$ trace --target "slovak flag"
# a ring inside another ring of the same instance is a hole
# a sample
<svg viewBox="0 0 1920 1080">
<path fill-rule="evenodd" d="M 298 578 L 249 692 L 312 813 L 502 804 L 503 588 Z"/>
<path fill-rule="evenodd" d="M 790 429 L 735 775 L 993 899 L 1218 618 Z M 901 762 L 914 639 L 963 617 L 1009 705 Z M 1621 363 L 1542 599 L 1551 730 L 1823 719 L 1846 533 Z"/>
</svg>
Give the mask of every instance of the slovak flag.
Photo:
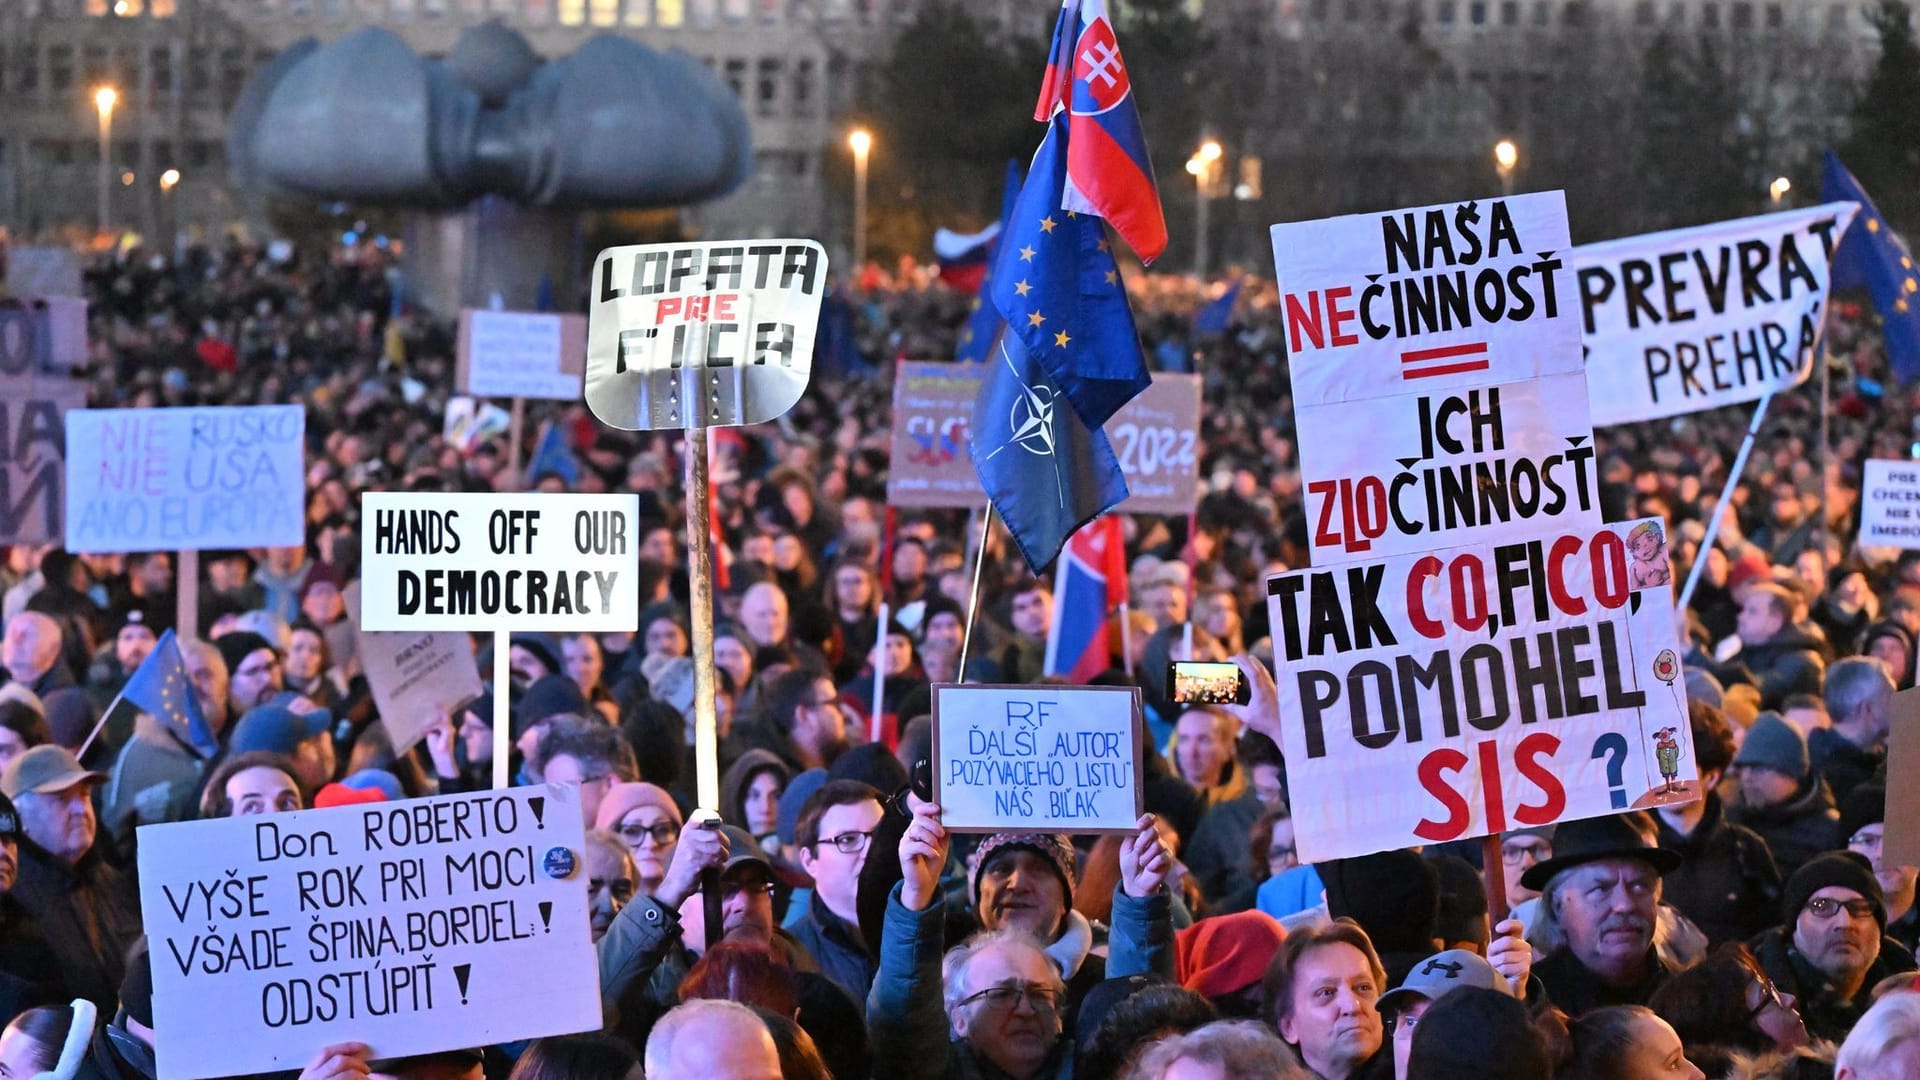
<svg viewBox="0 0 1920 1080">
<path fill-rule="evenodd" d="M 1166 248 L 1168 231 L 1132 89 L 1130 75 L 1122 59 L 1105 0 L 1065 0 L 1054 33 L 1049 62 L 1034 118 L 1044 123 L 1064 109 L 1068 114 L 1068 174 L 1061 209 L 1105 218 L 1143 261 L 1150 265 Z"/>
<path fill-rule="evenodd" d="M 1107 514 L 1073 534 L 1056 566 L 1054 617 L 1046 646 L 1044 675 L 1059 677 L 1083 685 L 1111 667 L 1111 646 L 1108 636 L 1108 615 L 1126 600 L 1128 586 L 1123 535 L 1119 518 Z"/>
</svg>

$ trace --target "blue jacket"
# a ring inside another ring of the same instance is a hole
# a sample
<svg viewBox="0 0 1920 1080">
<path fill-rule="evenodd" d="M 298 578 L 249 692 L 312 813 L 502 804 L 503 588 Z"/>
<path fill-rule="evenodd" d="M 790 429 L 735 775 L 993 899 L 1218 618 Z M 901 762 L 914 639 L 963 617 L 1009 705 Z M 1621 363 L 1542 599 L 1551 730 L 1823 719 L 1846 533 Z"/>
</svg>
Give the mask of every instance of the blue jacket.
<svg viewBox="0 0 1920 1080">
<path fill-rule="evenodd" d="M 954 1040 L 944 1005 L 941 965 L 944 953 L 945 901 L 937 899 L 922 912 L 909 911 L 900 901 L 900 885 L 895 885 L 887 904 L 879 966 L 866 1007 L 874 1061 L 889 1063 L 889 1075 L 900 1080 L 974 1080 L 1001 1075 L 992 1064 L 978 1058 L 964 1041 Z M 1150 972 L 1173 978 L 1172 931 L 1169 897 L 1164 892 L 1141 900 L 1115 890 L 1106 974 L 1111 978 Z M 1037 1080 L 1071 1080 L 1073 1064 L 1072 1037 L 1064 1036 Z"/>
<path fill-rule="evenodd" d="M 827 908 L 825 903 L 816 895 L 801 918 L 787 929 L 814 959 L 823 975 L 842 987 L 861 1008 L 863 1017 L 866 1001 L 877 971 L 877 963 L 870 955 L 857 925 L 850 924 Z"/>
</svg>

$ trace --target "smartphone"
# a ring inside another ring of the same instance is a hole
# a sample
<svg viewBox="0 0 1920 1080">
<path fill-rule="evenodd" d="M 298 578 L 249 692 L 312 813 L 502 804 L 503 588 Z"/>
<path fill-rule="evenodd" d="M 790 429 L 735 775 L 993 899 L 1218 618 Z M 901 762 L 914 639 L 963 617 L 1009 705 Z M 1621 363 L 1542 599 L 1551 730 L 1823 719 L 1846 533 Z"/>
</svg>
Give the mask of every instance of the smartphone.
<svg viewBox="0 0 1920 1080">
<path fill-rule="evenodd" d="M 1244 674 L 1237 664 L 1229 662 L 1173 661 L 1170 665 L 1168 683 L 1174 704 L 1248 704 L 1250 700 L 1250 687 Z"/>
</svg>

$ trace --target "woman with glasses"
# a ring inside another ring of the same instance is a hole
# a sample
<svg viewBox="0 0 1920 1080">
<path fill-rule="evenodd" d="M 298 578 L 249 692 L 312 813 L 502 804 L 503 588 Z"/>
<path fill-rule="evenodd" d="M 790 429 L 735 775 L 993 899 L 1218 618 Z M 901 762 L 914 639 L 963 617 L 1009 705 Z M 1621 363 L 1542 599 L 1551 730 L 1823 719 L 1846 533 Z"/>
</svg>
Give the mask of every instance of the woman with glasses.
<svg viewBox="0 0 1920 1080">
<path fill-rule="evenodd" d="M 1686 1047 L 1687 1056 L 1711 1076 L 1724 1075 L 1735 1054 L 1757 1054 L 1773 1051 L 1789 1052 L 1811 1041 L 1793 995 L 1779 990 L 1744 943 L 1722 944 L 1695 966 L 1675 974 L 1653 995 L 1649 1005 L 1672 1025 Z"/>
<path fill-rule="evenodd" d="M 615 835 L 632 855 L 638 874 L 636 896 L 652 896 L 659 886 L 671 861 L 683 821 L 680 811 L 670 795 L 660 787 L 647 783 L 619 783 L 610 788 L 600 806 L 594 827 Z"/>
</svg>

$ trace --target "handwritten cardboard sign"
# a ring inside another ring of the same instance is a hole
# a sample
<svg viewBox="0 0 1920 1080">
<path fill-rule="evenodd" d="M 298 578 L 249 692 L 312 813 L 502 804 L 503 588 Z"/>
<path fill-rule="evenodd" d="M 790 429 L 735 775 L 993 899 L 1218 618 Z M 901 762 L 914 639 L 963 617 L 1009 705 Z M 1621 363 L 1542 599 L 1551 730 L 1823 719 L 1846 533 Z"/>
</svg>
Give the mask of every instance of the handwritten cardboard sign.
<svg viewBox="0 0 1920 1080">
<path fill-rule="evenodd" d="M 1863 547 L 1890 547 L 1904 549 L 1920 549 L 1920 462 L 1873 459 L 1865 462 L 1861 487 L 1861 522 L 1858 541 Z"/>
<path fill-rule="evenodd" d="M 65 543 L 68 550 L 78 553 L 298 546 L 305 542 L 304 406 L 272 405 L 143 409 L 73 410 L 66 412 L 67 486 Z"/>
<path fill-rule="evenodd" d="M 0 374 L 0 544 L 41 543 L 60 540 L 65 521 L 65 412 L 85 406 L 87 383 L 61 375 L 46 375 L 29 371 L 17 374 Z"/>
<path fill-rule="evenodd" d="M 0 297 L 0 374 L 14 375 L 30 371 L 66 371 L 84 363 L 86 358 L 87 303 L 79 297 Z"/>
<path fill-rule="evenodd" d="M 582 821 L 576 787 L 549 785 L 370 805 L 148 826 L 139 832 L 140 901 L 152 955 L 157 1062 L 161 1080 L 183 1080 L 299 1069 L 324 1045 L 346 1041 L 366 1042 L 378 1059 L 596 1029 L 602 1024 L 595 956 L 590 936 Z"/>
<path fill-rule="evenodd" d="M 1920 866 L 1920 786 L 1903 781 L 1888 784 L 1882 857 L 1883 864 L 1893 866 Z M 1887 762 L 1887 776 L 1903 780 L 1920 775 L 1920 690 L 1909 689 L 1893 695 Z"/>
<path fill-rule="evenodd" d="M 1142 745 L 1142 698 L 1138 688 L 943 684 L 934 687 L 933 740 L 935 794 L 947 829 L 959 832 L 1026 831 L 1084 833 L 1131 833 L 1143 807 L 1139 756 Z"/>
<path fill-rule="evenodd" d="M 368 631 L 430 630 L 633 631 L 638 626 L 638 496 L 630 494 L 464 493 L 459 494 L 372 492 L 363 495 L 361 626 Z"/>
<path fill-rule="evenodd" d="M 586 317 L 572 314 L 533 313 L 466 309 L 459 316 L 456 338 L 456 385 L 465 392 L 483 397 L 576 400 L 581 396 L 585 366 Z"/>
<path fill-rule="evenodd" d="M 451 714 L 461 705 L 478 697 L 483 690 L 468 633 L 459 631 L 426 631 L 422 632 L 361 633 L 357 638 L 361 662 L 378 712 L 397 753 L 404 753 L 424 736 L 440 712 Z"/>
</svg>

